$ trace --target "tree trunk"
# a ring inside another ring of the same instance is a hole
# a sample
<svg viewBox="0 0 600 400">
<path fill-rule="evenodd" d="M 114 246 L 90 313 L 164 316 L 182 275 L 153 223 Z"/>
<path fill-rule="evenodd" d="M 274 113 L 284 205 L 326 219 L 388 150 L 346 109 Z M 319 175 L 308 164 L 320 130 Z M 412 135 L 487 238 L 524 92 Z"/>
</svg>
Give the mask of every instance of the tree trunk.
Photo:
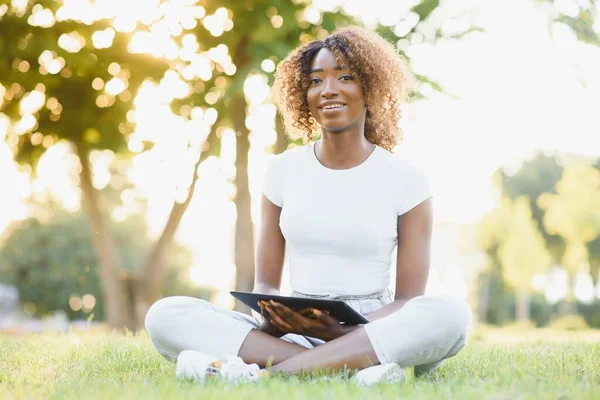
<svg viewBox="0 0 600 400">
<path fill-rule="evenodd" d="M 232 103 L 232 120 L 236 134 L 236 195 L 235 200 L 237 216 L 236 220 L 234 249 L 235 253 L 236 277 L 236 290 L 252 291 L 254 282 L 254 243 L 253 224 L 251 216 L 251 198 L 249 190 L 248 173 L 248 155 L 250 147 L 249 136 L 249 131 L 245 124 L 247 109 L 247 104 L 244 94 L 241 90 L 233 94 Z M 250 60 L 248 53 L 248 47 L 250 43 L 249 35 L 243 35 L 236 47 L 233 56 L 233 62 L 239 71 L 245 70 Z M 249 313 L 249 308 L 236 300 L 235 310 Z"/>
<path fill-rule="evenodd" d="M 80 182 L 83 209 L 87 216 L 92 230 L 92 243 L 99 262 L 99 274 L 100 286 L 105 313 L 105 319 L 111 327 L 122 327 L 128 325 L 126 312 L 123 306 L 125 299 L 125 294 L 121 279 L 124 275 L 121 269 L 116 247 L 113 241 L 109 226 L 109 218 L 101 207 L 99 193 L 92 185 L 92 174 L 89 159 L 89 151 L 83 144 L 77 144 L 75 149 L 81 163 Z"/>
<path fill-rule="evenodd" d="M 558 309 L 560 315 L 575 315 L 578 313 L 578 309 L 577 300 L 575 296 L 575 275 L 569 274 L 568 281 L 568 289 L 567 296 L 563 299 L 560 302 Z"/>
<path fill-rule="evenodd" d="M 488 323 L 487 313 L 489 305 L 489 294 L 490 278 L 488 273 L 484 273 L 479 277 L 478 282 L 478 299 L 476 309 L 476 313 L 478 322 L 483 323 Z"/>
<path fill-rule="evenodd" d="M 237 133 L 236 140 L 236 185 L 237 189 L 235 201 L 237 214 L 235 235 L 236 290 L 245 291 L 252 291 L 254 282 L 254 245 L 253 224 L 251 216 L 251 198 L 249 190 L 248 173 L 248 155 L 250 147 L 249 132 L 245 125 L 246 109 L 246 99 L 241 95 L 233 99 L 233 121 Z M 235 310 L 249 313 L 249 308 L 237 300 Z"/>
<path fill-rule="evenodd" d="M 525 321 L 530 321 L 530 298 L 529 294 L 527 290 L 521 289 L 517 289 L 516 294 L 515 292 L 516 298 L 516 320 L 520 322 Z"/>
<path fill-rule="evenodd" d="M 596 258 L 591 258 L 590 261 L 590 266 L 589 273 L 591 277 L 594 288 L 596 288 L 599 282 L 600 278 L 600 259 Z"/>
</svg>

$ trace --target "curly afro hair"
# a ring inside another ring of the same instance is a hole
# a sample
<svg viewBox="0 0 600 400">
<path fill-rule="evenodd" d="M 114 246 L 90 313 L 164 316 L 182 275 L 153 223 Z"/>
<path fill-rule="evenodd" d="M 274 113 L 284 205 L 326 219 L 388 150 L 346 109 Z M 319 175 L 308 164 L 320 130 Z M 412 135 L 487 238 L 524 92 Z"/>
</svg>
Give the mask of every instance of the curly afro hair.
<svg viewBox="0 0 600 400">
<path fill-rule="evenodd" d="M 283 117 L 287 133 L 292 139 L 303 138 L 305 143 L 315 140 L 320 132 L 320 126 L 309 111 L 307 96 L 311 63 L 318 52 L 324 48 L 330 49 L 339 65 L 347 65 L 360 81 L 367 110 L 365 128 L 365 137 L 369 141 L 391 152 L 402 137 L 399 125 L 402 104 L 414 89 L 414 82 L 403 59 L 391 44 L 376 33 L 361 27 L 353 26 L 339 29 L 322 40 L 315 40 L 305 44 L 294 50 L 278 64 L 274 86 L 276 103 Z"/>
</svg>

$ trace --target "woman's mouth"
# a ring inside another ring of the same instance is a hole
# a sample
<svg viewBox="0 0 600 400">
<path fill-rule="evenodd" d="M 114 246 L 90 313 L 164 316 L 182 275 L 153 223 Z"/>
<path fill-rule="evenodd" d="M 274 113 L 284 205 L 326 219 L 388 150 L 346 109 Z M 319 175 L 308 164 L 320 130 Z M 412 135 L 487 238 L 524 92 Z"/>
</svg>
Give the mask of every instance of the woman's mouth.
<svg viewBox="0 0 600 400">
<path fill-rule="evenodd" d="M 321 111 L 326 114 L 333 114 L 342 111 L 346 106 L 347 105 L 343 105 L 339 104 L 340 105 L 329 105 L 321 107 Z"/>
</svg>

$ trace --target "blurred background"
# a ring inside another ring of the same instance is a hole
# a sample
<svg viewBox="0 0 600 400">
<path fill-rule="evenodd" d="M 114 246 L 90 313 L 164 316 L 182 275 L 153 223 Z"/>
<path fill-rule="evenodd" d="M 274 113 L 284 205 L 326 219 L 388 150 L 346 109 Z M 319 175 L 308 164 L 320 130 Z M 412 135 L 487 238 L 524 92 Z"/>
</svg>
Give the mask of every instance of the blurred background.
<svg viewBox="0 0 600 400">
<path fill-rule="evenodd" d="M 253 290 L 254 252 L 263 175 L 272 155 L 303 143 L 287 139 L 273 103 L 271 87 L 277 63 L 299 44 L 327 35 L 340 25 L 359 24 L 375 29 L 400 49 L 419 81 L 418 89 L 403 111 L 404 140 L 396 150 L 397 157 L 411 160 L 425 169 L 434 192 L 435 218 L 432 267 L 427 292 L 467 298 L 480 324 L 564 327 L 568 329 L 600 328 L 600 32 L 599 3 L 592 0 L 406 0 L 399 2 L 347 0 L 0 0 L 0 331 L 18 333 L 92 325 L 138 329 L 150 304 L 160 297 L 180 294 L 204 298 L 225 307 L 244 309 L 233 302 L 228 290 Z M 282 293 L 291 291 L 286 273 Z"/>
</svg>

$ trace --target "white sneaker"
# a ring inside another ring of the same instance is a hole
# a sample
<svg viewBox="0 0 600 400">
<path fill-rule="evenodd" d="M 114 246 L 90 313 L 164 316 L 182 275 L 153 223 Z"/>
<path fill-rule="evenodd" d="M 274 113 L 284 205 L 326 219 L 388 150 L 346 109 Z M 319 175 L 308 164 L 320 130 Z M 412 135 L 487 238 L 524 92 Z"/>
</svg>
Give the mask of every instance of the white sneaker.
<svg viewBox="0 0 600 400">
<path fill-rule="evenodd" d="M 361 370 L 352 377 L 353 381 L 359 386 L 370 386 L 381 382 L 390 383 L 406 382 L 406 376 L 404 371 L 397 363 L 387 363 L 366 368 Z"/>
<path fill-rule="evenodd" d="M 225 355 L 225 360 L 217 370 L 217 374 L 226 380 L 230 383 L 243 382 L 257 382 L 262 375 L 262 372 L 257 364 L 247 364 L 239 357 L 231 355 Z"/>
<path fill-rule="evenodd" d="M 186 350 L 180 353 L 177 359 L 176 368 L 176 379 L 189 379 L 204 382 L 207 377 L 221 377 L 229 383 L 246 382 L 257 381 L 261 375 L 260 370 L 257 364 L 247 364 L 239 357 L 231 355 L 225 355 L 222 360 L 198 351 Z"/>
</svg>

